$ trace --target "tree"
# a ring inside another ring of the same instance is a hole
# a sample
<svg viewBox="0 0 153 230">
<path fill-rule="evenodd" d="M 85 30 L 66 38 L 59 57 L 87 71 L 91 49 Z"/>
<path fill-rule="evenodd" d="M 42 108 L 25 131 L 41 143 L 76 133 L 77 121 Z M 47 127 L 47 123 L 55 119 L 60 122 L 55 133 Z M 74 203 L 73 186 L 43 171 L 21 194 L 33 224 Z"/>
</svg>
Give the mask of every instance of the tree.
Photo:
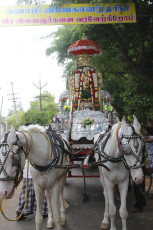
<svg viewBox="0 0 153 230">
<path fill-rule="evenodd" d="M 57 103 L 55 103 L 55 97 L 48 92 L 49 91 L 43 91 L 45 92 L 41 95 L 42 97 L 42 111 L 40 111 L 39 101 L 39 97 L 37 97 L 37 95 L 35 100 L 30 102 L 30 108 L 28 111 L 24 113 L 22 123 L 31 122 L 35 124 L 37 123 L 41 125 L 47 125 L 47 124 L 52 122 L 54 116 L 57 115 L 58 112 Z"/>
<path fill-rule="evenodd" d="M 52 122 L 52 118 L 49 112 L 50 111 L 45 111 L 33 110 L 29 110 L 23 114 L 22 121 L 21 120 L 22 124 L 28 123 L 26 122 L 30 122 L 34 124 L 44 125 L 44 126 Z"/>
<path fill-rule="evenodd" d="M 42 110 L 44 111 L 48 111 L 51 112 L 49 113 L 54 115 L 58 113 L 57 103 L 55 103 L 55 97 L 48 92 L 49 91 L 44 91 L 44 93 L 42 93 L 41 97 L 42 105 Z M 40 102 L 39 97 L 41 96 L 36 96 L 35 98 L 36 98 L 35 100 L 30 102 L 30 110 L 39 110 L 40 108 Z"/>
</svg>

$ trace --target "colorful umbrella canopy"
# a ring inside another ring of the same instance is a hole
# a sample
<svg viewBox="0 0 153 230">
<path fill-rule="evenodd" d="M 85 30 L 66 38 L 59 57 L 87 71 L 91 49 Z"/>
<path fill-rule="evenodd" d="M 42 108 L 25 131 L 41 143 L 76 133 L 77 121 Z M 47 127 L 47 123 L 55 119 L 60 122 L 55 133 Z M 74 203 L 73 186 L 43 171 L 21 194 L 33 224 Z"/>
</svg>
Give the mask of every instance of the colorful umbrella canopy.
<svg viewBox="0 0 153 230">
<path fill-rule="evenodd" d="M 78 40 L 71 45 L 68 49 L 68 53 L 70 53 L 76 55 L 86 54 L 91 55 L 97 55 L 95 54 L 100 55 L 102 53 L 102 49 L 101 48 L 97 43 L 92 40 L 89 40 L 84 37 L 83 38 L 82 40 Z"/>
</svg>

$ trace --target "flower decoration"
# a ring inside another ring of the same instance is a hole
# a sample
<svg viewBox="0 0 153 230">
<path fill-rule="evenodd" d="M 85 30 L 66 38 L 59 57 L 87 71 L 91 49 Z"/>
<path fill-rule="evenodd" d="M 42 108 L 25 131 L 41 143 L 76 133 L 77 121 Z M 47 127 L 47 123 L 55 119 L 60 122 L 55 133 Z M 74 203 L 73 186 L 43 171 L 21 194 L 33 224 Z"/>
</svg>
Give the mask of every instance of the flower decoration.
<svg viewBox="0 0 153 230">
<path fill-rule="evenodd" d="M 85 119 L 84 119 L 82 123 L 83 128 L 86 128 L 87 125 L 92 125 L 94 123 L 94 119 L 89 117 Z"/>
<path fill-rule="evenodd" d="M 76 108 L 78 107 L 78 101 L 76 99 L 73 103 L 73 107 Z"/>
<path fill-rule="evenodd" d="M 105 111 L 109 111 L 112 112 L 113 111 L 113 107 L 111 105 L 107 106 L 108 105 L 104 105 L 104 109 Z"/>
<path fill-rule="evenodd" d="M 104 105 L 104 110 L 107 111 L 108 110 L 107 105 Z"/>
<path fill-rule="evenodd" d="M 60 99 L 60 102 L 66 102 L 68 98 L 66 97 L 64 97 Z"/>
<path fill-rule="evenodd" d="M 94 105 L 95 109 L 99 109 L 100 108 L 99 101 L 97 100 L 95 100 Z"/>
<path fill-rule="evenodd" d="M 109 111 L 112 112 L 113 110 L 113 108 L 110 104 L 109 106 Z"/>
<path fill-rule="evenodd" d="M 64 108 L 64 110 L 69 111 L 70 111 L 71 107 L 72 106 L 69 106 L 65 105 Z"/>
</svg>

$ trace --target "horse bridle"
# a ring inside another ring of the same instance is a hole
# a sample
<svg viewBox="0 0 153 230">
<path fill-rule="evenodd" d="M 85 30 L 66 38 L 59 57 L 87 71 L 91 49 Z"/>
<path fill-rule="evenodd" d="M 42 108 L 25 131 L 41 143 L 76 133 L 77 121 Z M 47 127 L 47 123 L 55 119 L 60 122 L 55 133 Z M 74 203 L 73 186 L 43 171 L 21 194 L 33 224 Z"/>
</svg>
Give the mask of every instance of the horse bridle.
<svg viewBox="0 0 153 230">
<path fill-rule="evenodd" d="M 144 166 L 144 162 L 140 162 L 140 157 L 143 152 L 145 144 L 144 140 L 142 136 L 137 134 L 135 131 L 134 127 L 132 125 L 128 124 L 132 129 L 132 134 L 130 135 L 124 135 L 123 132 L 120 138 L 117 133 L 118 147 L 120 153 L 121 153 L 120 157 L 116 158 L 110 157 L 104 150 L 108 140 L 110 138 L 111 132 L 111 128 L 107 129 L 106 132 L 100 135 L 99 138 L 96 143 L 95 148 L 99 149 L 98 150 L 99 158 L 100 160 L 102 156 L 105 160 L 115 163 L 123 162 L 126 168 L 129 169 L 135 169 L 140 168 Z M 135 141 L 135 147 L 137 152 L 138 147 L 137 143 L 138 143 L 137 139 L 139 138 L 141 141 L 141 147 L 137 156 L 131 148 L 129 144 L 130 140 L 134 139 Z M 126 158 L 125 159 L 126 155 L 133 155 L 136 160 L 133 166 L 128 165 Z M 124 138 L 126 140 L 126 144 L 124 144 L 122 144 Z M 130 153 L 125 153 L 125 149 L 127 151 L 128 148 L 129 152 Z M 123 148 L 124 145 L 126 146 L 126 149 Z M 137 164 L 140 163 L 139 165 Z"/>
<path fill-rule="evenodd" d="M 6 136 L 5 134 L 5 138 L 1 145 L 0 146 L 0 147 L 5 148 L 5 151 L 2 152 L 2 154 L 4 157 L 3 162 L 0 162 L 0 175 L 3 171 L 4 176 L 5 176 L 4 178 L 0 178 L 0 181 L 8 181 L 13 180 L 15 181 L 14 186 L 15 187 L 17 187 L 22 179 L 21 160 L 21 152 L 25 152 L 24 153 L 26 156 L 26 151 L 24 150 L 22 145 L 17 135 L 17 142 L 16 140 L 13 144 L 12 142 L 12 147 L 15 146 L 19 147 L 18 148 L 17 152 L 15 154 L 12 149 L 13 148 L 9 149 L 8 147 L 8 143 L 6 141 L 7 137 L 9 133 L 8 132 Z M 16 176 L 14 177 L 10 177 L 4 168 L 4 166 L 10 152 L 11 151 L 13 154 L 12 166 L 16 166 L 17 167 Z"/>
<path fill-rule="evenodd" d="M 130 126 L 132 130 L 132 134 L 130 135 L 125 135 L 122 133 L 120 138 L 119 141 L 119 145 L 121 148 L 119 149 L 123 150 L 120 152 L 124 155 L 124 159 L 126 166 L 126 167 L 134 169 L 136 169 L 144 166 L 144 159 L 140 160 L 141 153 L 143 157 L 144 151 L 145 143 L 143 138 L 142 135 L 136 133 L 135 129 L 134 128 L 131 124 L 128 124 L 128 126 Z M 136 160 L 133 166 L 129 166 L 127 163 L 127 162 L 125 158 L 126 155 L 133 155 Z M 136 151 L 138 154 L 136 155 L 134 151 L 132 149 L 129 143 L 131 141 L 129 140 L 134 140 L 134 147 Z M 138 145 L 138 140 L 139 138 L 141 142 L 141 146 L 139 152 L 138 151 L 139 143 Z M 122 144 L 124 138 L 126 140 L 126 144 Z M 129 150 L 129 153 L 124 153 L 125 150 Z M 125 149 L 122 147 L 126 146 L 126 149 Z"/>
</svg>

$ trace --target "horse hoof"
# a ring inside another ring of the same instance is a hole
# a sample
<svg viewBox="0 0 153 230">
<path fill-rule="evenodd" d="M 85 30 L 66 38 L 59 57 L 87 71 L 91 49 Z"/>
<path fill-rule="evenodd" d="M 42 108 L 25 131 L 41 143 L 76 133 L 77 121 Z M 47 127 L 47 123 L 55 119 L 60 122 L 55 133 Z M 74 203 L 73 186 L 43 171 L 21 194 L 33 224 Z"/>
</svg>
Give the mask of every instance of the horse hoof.
<svg viewBox="0 0 153 230">
<path fill-rule="evenodd" d="M 109 224 L 107 223 L 102 223 L 101 225 L 101 229 L 103 229 L 104 230 L 109 228 Z"/>
<path fill-rule="evenodd" d="M 67 224 L 67 220 L 61 220 L 61 226 L 66 226 Z"/>
<path fill-rule="evenodd" d="M 54 227 L 54 223 L 52 221 L 51 223 L 47 223 L 47 228 L 49 229 L 53 229 Z"/>
</svg>

